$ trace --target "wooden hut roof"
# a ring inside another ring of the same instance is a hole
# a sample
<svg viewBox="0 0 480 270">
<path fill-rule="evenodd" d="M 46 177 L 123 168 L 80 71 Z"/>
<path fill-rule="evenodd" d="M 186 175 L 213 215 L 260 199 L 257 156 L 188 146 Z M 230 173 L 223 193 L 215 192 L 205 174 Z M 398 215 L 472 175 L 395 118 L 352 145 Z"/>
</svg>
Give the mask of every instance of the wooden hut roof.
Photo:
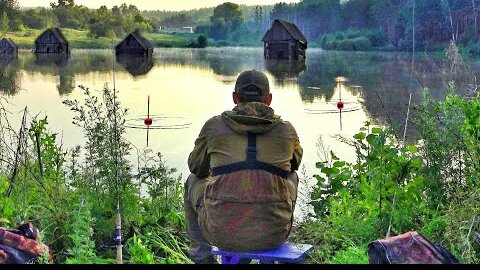
<svg viewBox="0 0 480 270">
<path fill-rule="evenodd" d="M 12 47 L 16 49 L 18 49 L 18 47 L 16 43 L 12 40 L 9 38 L 3 38 L 1 41 L 5 40 L 7 44 L 8 44 Z"/>
<path fill-rule="evenodd" d="M 48 32 L 50 32 L 54 35 L 58 42 L 64 44 L 68 44 L 68 42 L 66 38 L 60 30 L 59 28 L 52 28 L 45 30 L 35 41 L 35 43 L 38 43 L 39 39 L 45 34 Z"/>
<path fill-rule="evenodd" d="M 306 44 L 308 43 L 306 38 L 305 37 L 295 24 L 285 21 L 276 18 L 272 24 L 272 28 L 276 22 L 280 24 L 294 39 L 304 43 Z M 265 34 L 263 38 L 262 37 L 262 41 L 267 42 L 272 40 L 271 34 L 271 30 L 269 29 Z"/>
<path fill-rule="evenodd" d="M 127 37 L 114 47 L 117 49 L 120 44 L 131 35 L 132 35 L 135 40 L 140 44 L 140 46 L 146 50 L 151 49 L 153 50 L 153 46 L 139 33 L 138 29 L 128 35 Z"/>
</svg>

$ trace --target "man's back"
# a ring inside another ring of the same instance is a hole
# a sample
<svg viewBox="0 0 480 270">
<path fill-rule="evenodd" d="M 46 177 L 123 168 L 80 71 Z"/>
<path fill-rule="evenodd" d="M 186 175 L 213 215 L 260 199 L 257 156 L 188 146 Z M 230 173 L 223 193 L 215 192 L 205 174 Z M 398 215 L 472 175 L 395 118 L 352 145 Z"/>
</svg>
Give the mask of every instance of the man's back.
<svg viewBox="0 0 480 270">
<path fill-rule="evenodd" d="M 225 250 L 252 250 L 276 247 L 285 240 L 291 228 L 294 205 L 296 198 L 296 184 L 287 179 L 290 172 L 298 169 L 302 152 L 295 130 L 291 124 L 283 121 L 264 103 L 249 102 L 240 104 L 232 111 L 228 111 L 207 121 L 197 140 L 196 145 L 189 158 L 190 170 L 198 175 L 207 175 L 211 171 L 214 177 L 206 188 L 204 208 L 200 210 L 200 225 L 206 237 L 214 244 Z M 248 165 L 248 148 L 249 136 L 255 140 L 255 152 L 250 159 L 256 161 Z"/>
<path fill-rule="evenodd" d="M 237 79 L 232 97 L 236 107 L 231 111 L 225 111 L 222 115 L 213 117 L 206 122 L 195 142 L 195 146 L 189 157 L 188 162 L 191 173 L 185 184 L 185 211 L 187 219 L 187 226 L 191 241 L 189 255 L 195 262 L 207 262 L 213 260 L 209 252 L 212 244 L 224 250 L 239 251 L 250 251 L 276 247 L 286 240 L 292 226 L 294 209 L 297 195 L 298 178 L 295 172 L 299 167 L 303 151 L 299 143 L 298 135 L 292 125 L 274 114 L 274 110 L 269 107 L 272 98 L 267 77 L 263 73 L 254 70 L 243 72 Z"/>
</svg>

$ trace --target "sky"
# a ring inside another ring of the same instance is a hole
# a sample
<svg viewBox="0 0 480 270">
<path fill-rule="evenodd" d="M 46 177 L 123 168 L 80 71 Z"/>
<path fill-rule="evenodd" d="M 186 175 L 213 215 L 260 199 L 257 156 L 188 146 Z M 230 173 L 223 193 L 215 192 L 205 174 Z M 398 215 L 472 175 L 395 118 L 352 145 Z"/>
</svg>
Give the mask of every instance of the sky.
<svg viewBox="0 0 480 270">
<path fill-rule="evenodd" d="M 171 10 L 175 11 L 195 9 L 203 7 L 213 7 L 226 2 L 231 2 L 239 4 L 252 5 L 267 5 L 274 4 L 278 2 L 285 2 L 289 3 L 294 2 L 300 2 L 300 0 L 99 0 L 75 0 L 75 3 L 87 6 L 87 7 L 96 8 L 100 7 L 101 5 L 105 5 L 109 8 L 115 5 L 120 5 L 123 3 L 136 5 L 141 10 Z M 55 0 L 18 0 L 21 7 L 31 7 L 42 6 L 49 7 L 51 2 L 58 2 Z"/>
</svg>

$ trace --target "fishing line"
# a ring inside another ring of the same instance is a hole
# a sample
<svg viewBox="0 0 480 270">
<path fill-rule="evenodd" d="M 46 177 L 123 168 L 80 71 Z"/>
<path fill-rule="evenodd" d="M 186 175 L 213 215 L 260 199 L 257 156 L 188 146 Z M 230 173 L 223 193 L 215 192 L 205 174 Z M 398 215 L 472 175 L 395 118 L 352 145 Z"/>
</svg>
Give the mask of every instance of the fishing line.
<svg viewBox="0 0 480 270">
<path fill-rule="evenodd" d="M 328 114 L 339 113 L 339 111 L 337 110 L 315 110 L 305 109 L 306 113 L 309 114 Z M 352 112 L 357 111 L 362 109 L 358 107 L 354 107 L 356 108 L 347 109 L 343 109 L 342 112 Z"/>
<path fill-rule="evenodd" d="M 391 119 L 384 105 L 380 96 L 376 90 L 374 89 L 375 92 L 378 98 L 385 113 L 388 119 L 389 123 L 392 123 Z"/>
<path fill-rule="evenodd" d="M 191 124 L 192 123 L 189 123 L 185 124 L 172 125 L 162 126 L 148 126 L 146 127 L 142 125 L 125 125 L 126 128 L 139 129 L 150 129 L 154 130 L 169 129 L 184 129 L 188 128 Z"/>
</svg>

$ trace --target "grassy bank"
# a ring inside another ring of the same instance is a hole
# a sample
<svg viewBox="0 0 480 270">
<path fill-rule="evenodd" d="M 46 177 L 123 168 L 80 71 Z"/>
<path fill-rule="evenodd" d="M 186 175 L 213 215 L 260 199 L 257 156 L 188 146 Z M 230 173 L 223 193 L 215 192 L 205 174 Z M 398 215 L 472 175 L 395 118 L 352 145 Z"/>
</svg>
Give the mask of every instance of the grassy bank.
<svg viewBox="0 0 480 270">
<path fill-rule="evenodd" d="M 62 32 L 70 43 L 71 48 L 76 49 L 105 49 L 112 48 L 112 39 L 104 37 L 96 38 L 90 37 L 87 30 L 78 30 L 66 28 L 61 28 Z M 152 46 L 157 47 L 188 47 L 191 43 L 197 39 L 197 35 L 185 33 L 179 34 L 148 33 L 145 33 L 144 37 L 151 42 Z M 11 38 L 21 49 L 32 49 L 34 46 L 34 41 L 42 32 L 42 30 L 32 29 L 28 29 L 26 30 L 17 32 L 13 32 L 6 34 L 6 37 Z M 115 45 L 122 39 L 118 38 L 112 38 Z"/>
</svg>

